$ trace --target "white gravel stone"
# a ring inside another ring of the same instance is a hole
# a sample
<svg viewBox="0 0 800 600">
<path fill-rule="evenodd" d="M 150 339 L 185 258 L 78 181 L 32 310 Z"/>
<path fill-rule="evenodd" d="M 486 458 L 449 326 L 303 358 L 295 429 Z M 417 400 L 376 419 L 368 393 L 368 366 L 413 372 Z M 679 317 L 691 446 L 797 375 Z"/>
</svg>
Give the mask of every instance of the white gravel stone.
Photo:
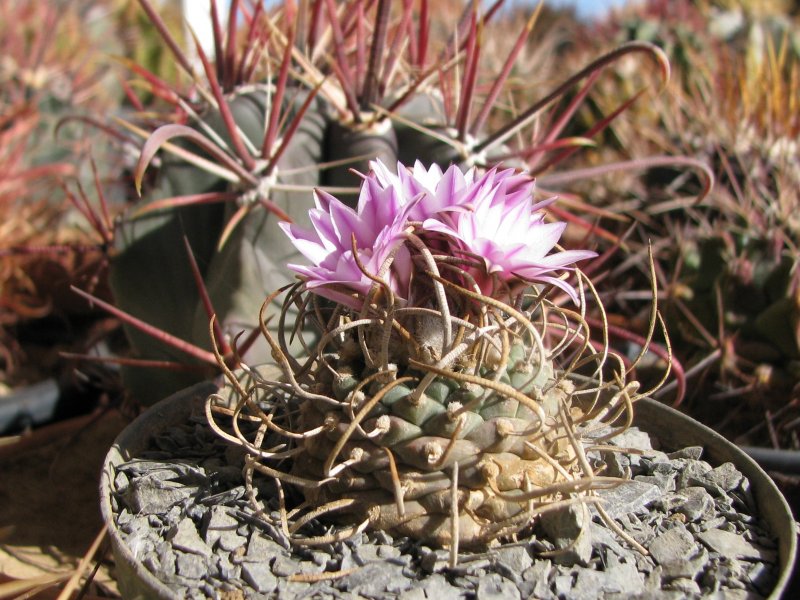
<svg viewBox="0 0 800 600">
<path fill-rule="evenodd" d="M 278 586 L 278 579 L 271 571 L 267 562 L 261 563 L 243 563 L 241 572 L 242 577 L 253 589 L 262 594 L 268 594 L 273 592 Z"/>
<path fill-rule="evenodd" d="M 259 496 L 274 523 L 264 522 L 242 496 L 240 469 L 229 469 L 225 451 L 208 452 L 199 467 L 187 462 L 160 462 L 163 451 L 120 470 L 116 482 L 128 487 L 117 494 L 120 530 L 147 565 L 186 598 L 218 597 L 242 589 L 246 600 L 314 598 L 329 600 L 347 597 L 354 600 L 396 597 L 412 600 L 483 599 L 533 597 L 544 600 L 643 597 L 664 599 L 713 594 L 735 599 L 754 593 L 768 595 L 774 582 L 774 563 L 775 543 L 743 505 L 753 501 L 747 480 L 732 466 L 724 464 L 714 469 L 700 458 L 697 446 L 668 454 L 648 448 L 615 466 L 622 473 L 629 470 L 636 479 L 615 489 L 600 492 L 608 510 L 626 533 L 650 549 L 651 555 L 638 554 L 596 517 L 580 506 L 541 518 L 531 538 L 475 554 L 462 552 L 457 569 L 449 569 L 449 551 L 429 548 L 379 532 L 366 532 L 351 541 L 293 551 L 275 524 L 280 519 L 274 489 L 261 486 Z M 212 444 L 223 445 L 200 424 L 188 425 L 192 451 L 205 453 Z M 567 547 L 582 530 L 586 539 L 577 538 L 582 552 L 555 560 L 539 558 L 533 553 Z M 312 575 L 355 568 L 354 574 L 310 583 L 289 581 L 292 575 Z M 640 432 L 632 430 L 626 444 L 648 446 Z M 595 452 L 592 459 L 608 463 L 609 451 Z M 203 469 L 217 473 L 228 469 L 230 476 L 208 478 Z M 131 502 L 159 511 L 140 513 L 131 508 Z M 331 525 L 308 524 L 321 532 Z"/>
<path fill-rule="evenodd" d="M 687 558 L 696 554 L 698 547 L 692 535 L 682 526 L 676 526 L 656 537 L 649 546 L 648 550 L 653 559 L 659 564 L 663 566 L 671 565 L 685 562 Z"/>
<path fill-rule="evenodd" d="M 556 548 L 562 550 L 554 556 L 554 561 L 558 564 L 575 564 L 586 565 L 591 558 L 592 550 L 591 528 L 587 525 L 591 517 L 589 509 L 581 505 L 572 505 L 562 510 L 543 513 L 540 518 L 540 524 L 550 540 L 554 543 Z"/>
<path fill-rule="evenodd" d="M 723 556 L 736 558 L 742 560 L 775 560 L 775 552 L 755 545 L 747 541 L 739 534 L 718 529 L 712 529 L 699 533 L 698 538 L 712 550 Z"/>
<path fill-rule="evenodd" d="M 679 494 L 685 498 L 685 501 L 678 505 L 676 510 L 685 516 L 688 521 L 697 521 L 703 518 L 709 518 L 713 516 L 714 510 L 714 500 L 704 487 L 696 486 L 691 486 L 681 490 Z"/>
<path fill-rule="evenodd" d="M 481 578 L 476 591 L 476 600 L 512 600 L 521 598 L 519 590 L 516 584 L 508 579 L 504 578 L 497 573 L 493 573 Z"/>
<path fill-rule="evenodd" d="M 201 539 L 193 522 L 191 519 L 185 518 L 170 530 L 171 539 L 173 546 L 177 549 L 207 557 L 212 554 L 211 548 Z"/>
<path fill-rule="evenodd" d="M 642 481 L 630 480 L 616 487 L 598 491 L 597 495 L 603 502 L 602 506 L 613 519 L 625 513 L 644 514 L 648 512 L 648 506 L 664 494 L 658 485 Z"/>
<path fill-rule="evenodd" d="M 181 576 L 192 579 L 201 579 L 208 570 L 208 563 L 201 555 L 184 552 L 176 552 L 176 573 Z"/>
<path fill-rule="evenodd" d="M 224 550 L 229 552 L 247 544 L 247 538 L 238 535 L 237 530 L 239 524 L 239 520 L 228 514 L 228 508 L 219 504 L 211 507 L 203 533 L 203 537 L 205 541 L 209 546 L 213 547 L 217 545 Z"/>
<path fill-rule="evenodd" d="M 510 546 L 497 549 L 495 552 L 497 562 L 502 563 L 506 568 L 517 576 L 521 578 L 524 572 L 533 565 L 533 559 L 527 548 L 522 546 Z"/>
</svg>

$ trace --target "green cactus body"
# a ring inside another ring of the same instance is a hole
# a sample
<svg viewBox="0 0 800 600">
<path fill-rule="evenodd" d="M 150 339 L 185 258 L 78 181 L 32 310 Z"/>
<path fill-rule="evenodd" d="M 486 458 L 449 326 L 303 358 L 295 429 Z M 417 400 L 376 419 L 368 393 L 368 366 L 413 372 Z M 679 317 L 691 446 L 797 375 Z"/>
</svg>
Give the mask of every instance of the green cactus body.
<svg viewBox="0 0 800 600">
<path fill-rule="evenodd" d="M 513 530 L 514 519 L 527 513 L 530 502 L 527 498 L 515 501 L 512 495 L 526 487 L 543 488 L 558 481 L 559 475 L 530 447 L 531 443 L 568 462 L 573 456 L 557 426 L 559 408 L 569 408 L 569 384 L 557 384 L 552 365 L 547 362 L 534 379 L 532 366 L 521 362 L 494 371 L 486 367 L 479 369 L 484 379 L 506 381 L 541 407 L 546 419 L 541 424 L 535 411 L 494 390 L 444 377 L 436 377 L 416 399 L 413 386 L 424 374 L 410 366 L 400 367 L 392 376 L 410 382 L 387 389 L 385 385 L 365 386 L 367 394 L 358 383 L 344 398 L 344 411 L 331 410 L 330 404 L 309 399 L 301 404 L 301 429 L 310 430 L 333 423 L 323 436 L 316 436 L 305 442 L 306 460 L 296 462 L 292 473 L 308 479 L 325 479 L 326 461 L 338 463 L 355 458 L 352 468 L 358 477 L 340 478 L 305 493 L 309 502 L 321 505 L 347 496 L 355 499 L 351 515 L 357 522 L 370 517 L 380 528 L 443 545 L 451 543 L 451 506 L 449 500 L 453 463 L 459 462 L 458 486 L 461 542 L 468 545 L 485 544 L 500 533 L 504 525 Z M 344 445 L 336 446 L 351 420 L 349 409 L 356 413 L 380 396 L 374 406 L 370 406 Z M 362 382 L 375 373 L 361 365 L 345 360 L 335 362 L 334 370 L 358 373 Z M 404 491 L 404 510 L 399 510 L 395 492 L 397 481 Z M 390 460 L 394 460 L 398 479 L 391 477 Z M 520 345 L 512 347 L 512 352 L 524 349 Z M 316 378 L 326 379 L 321 371 Z M 455 367 L 468 371 L 470 366 Z"/>
<path fill-rule="evenodd" d="M 331 331 L 343 330 L 339 335 L 321 335 L 322 342 L 296 363 L 287 359 L 281 381 L 295 381 L 295 393 L 276 380 L 248 386 L 252 372 L 227 390 L 233 394 L 223 403 L 247 411 L 257 404 L 260 417 L 275 425 L 261 440 L 261 448 L 280 447 L 292 459 L 273 462 L 263 456 L 260 462 L 274 470 L 266 471 L 303 492 L 307 506 L 331 511 L 330 518 L 346 531 L 367 526 L 441 546 L 461 545 L 465 547 L 484 547 L 529 525 L 542 505 L 569 498 L 585 484 L 568 429 L 583 414 L 574 400 L 574 386 L 532 342 L 524 326 L 508 315 L 496 315 L 490 322 L 508 334 L 478 335 L 474 329 L 448 354 L 441 349 L 441 319 L 395 319 L 393 323 L 407 335 L 390 334 L 387 353 L 382 354 L 376 341 L 385 335 L 384 326 L 376 321 L 349 328 L 356 315 L 346 313 L 332 322 L 317 310 Z M 286 392 L 269 392 L 279 385 Z M 293 297 L 284 306 L 299 302 Z M 284 428 L 295 432 L 287 438 Z M 212 405 L 222 400 L 212 397 Z"/>
</svg>

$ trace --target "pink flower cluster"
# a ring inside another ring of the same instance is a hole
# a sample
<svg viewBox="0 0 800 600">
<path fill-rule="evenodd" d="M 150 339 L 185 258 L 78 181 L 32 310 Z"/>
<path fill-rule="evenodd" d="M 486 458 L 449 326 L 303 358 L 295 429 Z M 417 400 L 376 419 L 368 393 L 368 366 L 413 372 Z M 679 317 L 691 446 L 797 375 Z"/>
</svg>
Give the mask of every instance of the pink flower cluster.
<svg viewBox="0 0 800 600">
<path fill-rule="evenodd" d="M 577 262 L 597 255 L 592 251 L 574 250 L 551 253 L 567 224 L 560 222 L 545 223 L 543 210 L 553 200 L 533 203 L 534 180 L 511 169 L 493 169 L 480 176 L 474 168 L 464 173 L 455 165 L 443 172 L 436 164 L 427 170 L 418 162 L 410 170 L 398 163 L 397 175 L 379 161 L 373 161 L 370 175 L 365 177 L 355 211 L 324 191 L 315 192 L 316 208 L 309 211 L 313 229 L 309 230 L 287 223 L 280 223 L 284 231 L 312 266 L 287 265 L 305 279 L 307 287 L 322 296 L 357 309 L 374 283 L 364 270 L 386 282 L 401 302 L 409 299 L 414 264 L 408 242 L 411 232 L 424 240 L 436 233 L 435 253 L 442 254 L 441 239 L 446 241 L 445 253 L 483 261 L 483 269 L 467 268 L 485 294 L 491 295 L 497 282 L 511 285 L 523 281 L 553 284 L 577 300 L 574 288 L 558 276 Z"/>
</svg>

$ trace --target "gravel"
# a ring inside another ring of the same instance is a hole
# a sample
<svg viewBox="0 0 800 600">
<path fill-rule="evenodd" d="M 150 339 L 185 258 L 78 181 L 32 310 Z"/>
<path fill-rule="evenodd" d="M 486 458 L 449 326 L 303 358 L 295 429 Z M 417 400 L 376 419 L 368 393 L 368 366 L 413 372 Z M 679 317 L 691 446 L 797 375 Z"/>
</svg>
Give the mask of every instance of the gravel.
<svg viewBox="0 0 800 600">
<path fill-rule="evenodd" d="M 444 600 L 462 598 L 481 600 L 534 597 L 544 599 L 645 598 L 759 598 L 768 595 L 777 577 L 777 553 L 775 540 L 753 513 L 754 502 L 748 481 L 730 462 L 714 467 L 702 460 L 702 448 L 692 447 L 665 454 L 646 433 L 634 428 L 612 443 L 635 451 L 626 455 L 603 450 L 589 455 L 598 465 L 604 464 L 609 474 L 631 477 L 631 482 L 598 493 L 618 526 L 649 551 L 645 556 L 610 531 L 591 505 L 546 514 L 526 538 L 477 554 L 461 553 L 456 569 L 449 568 L 449 553 L 381 532 L 366 532 L 355 538 L 310 549 L 292 548 L 282 531 L 261 519 L 247 499 L 237 457 L 198 419 L 157 437 L 146 454 L 117 467 L 112 498 L 118 529 L 137 558 L 174 590 L 176 598 L 253 599 L 271 598 L 372 599 L 395 597 Z M 267 480 L 256 483 L 266 511 L 277 511 L 276 492 Z"/>
</svg>

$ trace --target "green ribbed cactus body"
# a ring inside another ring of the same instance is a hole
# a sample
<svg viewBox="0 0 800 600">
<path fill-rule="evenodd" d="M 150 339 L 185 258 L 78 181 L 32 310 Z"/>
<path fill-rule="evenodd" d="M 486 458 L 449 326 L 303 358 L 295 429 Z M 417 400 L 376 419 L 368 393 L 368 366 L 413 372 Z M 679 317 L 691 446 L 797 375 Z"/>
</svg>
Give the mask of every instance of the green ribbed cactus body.
<svg viewBox="0 0 800 600">
<path fill-rule="evenodd" d="M 371 526 L 441 545 L 451 544 L 452 522 L 453 464 L 458 463 L 459 538 L 462 545 L 479 546 L 495 539 L 505 528 L 512 528 L 515 518 L 528 520 L 529 499 L 513 500 L 518 491 L 551 485 L 558 477 L 550 463 L 540 457 L 543 453 L 560 463 L 573 457 L 571 449 L 557 423 L 560 409 L 569 409 L 571 384 L 558 381 L 551 362 L 530 363 L 527 349 L 520 344 L 512 345 L 506 364 L 479 366 L 474 359 L 462 360 L 451 368 L 454 373 L 473 373 L 496 384 L 497 389 L 447 376 L 437 376 L 421 391 L 419 385 L 426 373 L 415 365 L 400 364 L 390 377 L 382 378 L 348 352 L 328 357 L 328 364 L 317 371 L 317 391 L 342 401 L 344 409 L 319 400 L 305 400 L 301 406 L 302 430 L 326 429 L 324 434 L 306 439 L 303 454 L 295 459 L 294 473 L 306 479 L 335 478 L 318 488 L 306 490 L 307 500 L 315 505 L 350 497 L 356 502 L 342 513 L 356 521 L 370 519 Z M 349 467 L 337 472 L 337 465 L 345 463 Z"/>
</svg>

